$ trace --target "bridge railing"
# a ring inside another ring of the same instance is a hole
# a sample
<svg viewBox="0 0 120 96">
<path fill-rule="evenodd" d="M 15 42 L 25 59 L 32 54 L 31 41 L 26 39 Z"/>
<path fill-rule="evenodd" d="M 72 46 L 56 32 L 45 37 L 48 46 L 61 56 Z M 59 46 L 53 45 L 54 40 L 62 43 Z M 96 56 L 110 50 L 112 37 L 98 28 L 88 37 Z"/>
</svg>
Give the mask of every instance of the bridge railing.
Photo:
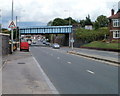
<svg viewBox="0 0 120 96">
<path fill-rule="evenodd" d="M 73 26 L 43 26 L 45 27 L 41 26 L 43 27 L 25 27 L 27 28 L 24 27 L 19 29 L 21 34 L 48 34 L 46 33 L 51 34 L 55 34 L 68 33 L 72 33 L 72 30 Z"/>
</svg>

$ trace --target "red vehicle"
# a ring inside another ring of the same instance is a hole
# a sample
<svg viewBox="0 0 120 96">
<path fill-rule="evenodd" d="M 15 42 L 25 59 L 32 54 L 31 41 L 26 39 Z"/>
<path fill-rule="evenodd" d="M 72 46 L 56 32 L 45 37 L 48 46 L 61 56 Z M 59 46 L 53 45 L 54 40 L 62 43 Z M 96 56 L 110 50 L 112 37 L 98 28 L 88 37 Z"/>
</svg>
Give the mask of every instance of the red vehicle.
<svg viewBox="0 0 120 96">
<path fill-rule="evenodd" d="M 29 51 L 29 46 L 28 42 L 20 42 L 20 51 L 25 50 Z"/>
</svg>

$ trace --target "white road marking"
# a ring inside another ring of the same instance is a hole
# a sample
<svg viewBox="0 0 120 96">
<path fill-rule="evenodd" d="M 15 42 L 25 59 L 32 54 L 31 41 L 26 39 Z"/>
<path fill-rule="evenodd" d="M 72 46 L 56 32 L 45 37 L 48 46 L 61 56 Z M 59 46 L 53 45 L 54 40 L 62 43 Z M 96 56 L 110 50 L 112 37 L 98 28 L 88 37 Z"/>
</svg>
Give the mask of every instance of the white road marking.
<svg viewBox="0 0 120 96">
<path fill-rule="evenodd" d="M 60 57 L 57 57 L 57 59 L 60 59 Z"/>
<path fill-rule="evenodd" d="M 71 62 L 67 62 L 69 64 L 73 64 Z"/>
<path fill-rule="evenodd" d="M 42 74 L 44 77 L 48 85 L 52 91 L 53 94 L 59 94 L 58 90 L 57 90 L 48 77 L 45 73 L 40 65 L 35 58 L 34 56 L 33 58 L 35 61 L 38 67 L 42 73 Z"/>
<path fill-rule="evenodd" d="M 88 73 L 95 74 L 94 72 L 90 70 L 86 70 Z"/>
</svg>

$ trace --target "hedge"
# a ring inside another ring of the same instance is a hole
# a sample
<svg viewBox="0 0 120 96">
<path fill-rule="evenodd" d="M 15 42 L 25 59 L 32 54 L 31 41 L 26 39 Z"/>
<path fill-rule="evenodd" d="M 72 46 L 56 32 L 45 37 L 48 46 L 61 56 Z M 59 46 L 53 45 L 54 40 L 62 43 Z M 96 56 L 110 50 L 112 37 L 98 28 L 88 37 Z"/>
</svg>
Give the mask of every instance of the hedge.
<svg viewBox="0 0 120 96">
<path fill-rule="evenodd" d="M 105 38 L 105 34 L 107 36 L 109 36 L 109 30 L 107 28 L 103 28 L 96 30 L 88 30 L 79 28 L 78 30 L 77 28 L 75 35 L 76 33 L 76 38 L 79 39 L 83 40 L 81 41 L 89 42 L 99 40 L 103 40 Z"/>
</svg>

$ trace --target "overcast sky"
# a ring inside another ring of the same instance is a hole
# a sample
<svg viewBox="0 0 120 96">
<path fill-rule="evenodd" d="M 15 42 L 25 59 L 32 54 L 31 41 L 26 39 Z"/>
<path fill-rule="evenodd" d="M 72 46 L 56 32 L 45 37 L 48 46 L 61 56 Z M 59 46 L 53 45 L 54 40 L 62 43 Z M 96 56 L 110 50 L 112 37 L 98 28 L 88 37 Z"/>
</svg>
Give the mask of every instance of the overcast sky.
<svg viewBox="0 0 120 96">
<path fill-rule="evenodd" d="M 84 18 L 89 14 L 92 21 L 96 20 L 97 17 L 101 15 L 104 15 L 108 17 L 111 15 L 111 11 L 112 7 L 116 12 L 118 9 L 118 1 L 120 1 L 120 0 L 13 0 L 14 2 L 14 20 L 16 15 L 17 16 L 18 16 L 19 21 L 24 22 L 41 22 L 46 24 L 47 23 L 55 18 L 59 17 L 60 18 L 66 18 L 70 16 L 71 17 L 76 20 L 86 19 Z M 11 12 L 12 0 L 0 0 L 0 8 L 2 11 L 2 17 L 3 27 L 10 24 L 11 18 Z M 1 11 L 0 13 L 1 15 Z"/>
</svg>

